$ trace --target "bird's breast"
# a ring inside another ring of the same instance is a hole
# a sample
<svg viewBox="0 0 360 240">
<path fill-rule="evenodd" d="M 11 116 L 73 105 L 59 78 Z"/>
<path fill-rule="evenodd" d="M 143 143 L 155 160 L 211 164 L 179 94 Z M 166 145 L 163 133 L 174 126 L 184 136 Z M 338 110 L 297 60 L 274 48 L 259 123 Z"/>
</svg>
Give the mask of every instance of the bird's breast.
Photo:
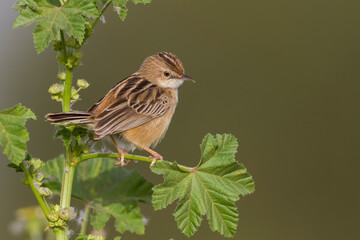
<svg viewBox="0 0 360 240">
<path fill-rule="evenodd" d="M 169 110 L 163 115 L 157 118 L 151 120 L 137 127 L 128 130 L 122 133 L 122 136 L 128 141 L 134 143 L 139 143 L 144 145 L 148 147 L 157 145 L 161 140 L 164 136 L 168 128 L 175 110 L 177 103 L 177 91 L 171 94 L 174 94 L 172 99 L 173 101 Z"/>
</svg>

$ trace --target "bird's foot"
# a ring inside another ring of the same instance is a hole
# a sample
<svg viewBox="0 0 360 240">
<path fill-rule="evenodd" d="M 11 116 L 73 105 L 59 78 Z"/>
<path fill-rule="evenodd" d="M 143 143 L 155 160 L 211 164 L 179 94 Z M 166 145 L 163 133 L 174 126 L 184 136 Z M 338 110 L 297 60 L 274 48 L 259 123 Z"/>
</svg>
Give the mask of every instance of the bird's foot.
<svg viewBox="0 0 360 240">
<path fill-rule="evenodd" d="M 118 166 L 119 166 L 119 165 L 123 167 L 127 165 L 130 161 L 131 160 L 125 159 L 125 155 L 128 154 L 127 152 L 123 151 L 119 154 L 121 155 L 120 158 L 117 158 L 118 162 L 117 162 L 113 165 Z"/>
<path fill-rule="evenodd" d="M 152 159 L 152 161 L 150 165 L 150 167 L 154 166 L 154 164 L 155 164 L 157 160 L 163 160 L 163 157 L 161 155 L 157 154 L 154 154 L 148 158 Z"/>
</svg>

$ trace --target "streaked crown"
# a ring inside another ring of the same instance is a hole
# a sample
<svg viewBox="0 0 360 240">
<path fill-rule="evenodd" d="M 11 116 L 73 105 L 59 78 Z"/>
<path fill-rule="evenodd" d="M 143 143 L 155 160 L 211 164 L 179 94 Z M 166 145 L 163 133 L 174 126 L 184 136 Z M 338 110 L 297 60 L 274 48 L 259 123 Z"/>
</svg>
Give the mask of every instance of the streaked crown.
<svg viewBox="0 0 360 240">
<path fill-rule="evenodd" d="M 150 72 L 154 74 L 154 70 L 160 70 L 164 71 L 167 70 L 179 76 L 185 73 L 184 68 L 182 62 L 174 54 L 166 52 L 161 52 L 159 53 L 151 56 L 145 59 L 142 65 L 141 66 L 140 71 L 144 73 L 148 73 Z"/>
</svg>

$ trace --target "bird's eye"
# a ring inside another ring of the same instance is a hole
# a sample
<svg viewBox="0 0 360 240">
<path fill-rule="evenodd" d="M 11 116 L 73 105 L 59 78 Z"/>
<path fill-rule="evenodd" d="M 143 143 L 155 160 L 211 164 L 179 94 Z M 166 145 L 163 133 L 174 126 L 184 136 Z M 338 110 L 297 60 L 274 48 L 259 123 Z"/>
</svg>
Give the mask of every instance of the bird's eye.
<svg viewBox="0 0 360 240">
<path fill-rule="evenodd" d="M 164 76 L 168 78 L 169 76 L 170 78 L 170 73 L 168 71 L 164 71 Z"/>
</svg>

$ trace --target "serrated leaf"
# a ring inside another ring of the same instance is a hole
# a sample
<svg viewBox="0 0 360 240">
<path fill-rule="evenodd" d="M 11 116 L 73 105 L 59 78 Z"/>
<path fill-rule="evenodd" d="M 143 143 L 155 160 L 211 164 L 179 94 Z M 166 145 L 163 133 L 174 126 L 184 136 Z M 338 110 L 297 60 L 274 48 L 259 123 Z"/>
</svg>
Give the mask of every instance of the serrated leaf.
<svg viewBox="0 0 360 240">
<path fill-rule="evenodd" d="M 123 233 L 127 231 L 133 232 L 139 234 L 144 234 L 145 228 L 143 222 L 143 218 L 137 205 L 129 204 L 117 203 L 113 203 L 105 206 L 99 205 L 95 205 L 95 213 L 92 214 L 90 220 L 91 225 L 93 226 L 95 230 L 99 231 L 104 228 L 105 225 L 111 216 L 115 218 L 115 228 L 118 232 Z"/>
<path fill-rule="evenodd" d="M 60 30 L 65 30 L 66 33 L 81 43 L 83 42 L 85 31 L 85 21 L 84 17 L 93 18 L 97 17 L 99 13 L 97 6 L 92 1 L 72 0 L 67 2 L 61 7 L 53 5 L 45 0 L 38 1 L 20 1 L 13 7 L 20 11 L 19 15 L 14 24 L 14 28 L 22 26 L 27 26 L 35 21 L 37 25 L 33 33 L 35 47 L 38 53 L 42 52 L 49 44 L 52 40 L 56 40 Z"/>
<path fill-rule="evenodd" d="M 115 227 L 119 232 L 130 231 L 140 234 L 144 233 L 144 226 L 138 205 L 137 207 L 138 202 L 151 202 L 151 197 L 153 184 L 147 181 L 136 172 L 127 170 L 121 167 L 114 167 L 112 159 L 103 158 L 88 160 L 77 166 L 74 178 L 72 196 L 83 201 L 89 202 L 93 210 L 91 217 L 91 223 L 95 229 L 102 229 L 111 216 L 115 218 Z M 44 176 L 50 180 L 42 185 L 50 188 L 54 192 L 58 193 L 60 192 L 64 158 L 62 156 L 56 159 L 48 161 L 42 169 Z M 137 226 L 132 226 L 135 222 Z"/>
<path fill-rule="evenodd" d="M 127 15 L 128 10 L 126 6 L 129 0 L 113 0 L 114 10 L 119 16 L 122 21 L 124 21 Z M 151 0 L 132 0 L 132 2 L 136 4 L 140 3 L 144 4 L 151 3 Z"/>
<path fill-rule="evenodd" d="M 204 137 L 201 147 L 202 156 L 198 166 L 187 172 L 181 170 L 176 162 L 172 163 L 161 161 L 157 162 L 151 169 L 155 173 L 164 175 L 164 183 L 153 187 L 153 205 L 155 209 L 162 209 L 177 199 L 179 200 L 174 213 L 174 216 L 178 226 L 186 236 L 192 236 L 200 225 L 202 220 L 202 216 L 206 214 L 211 230 L 219 232 L 226 237 L 230 237 L 234 235 L 236 231 L 238 218 L 238 214 L 235 202 L 239 199 L 239 195 L 245 195 L 254 192 L 254 183 L 252 178 L 247 172 L 244 166 L 235 160 L 236 147 L 238 146 L 236 138 L 229 134 L 219 135 L 213 136 L 209 134 Z"/>
<path fill-rule="evenodd" d="M 26 129 L 25 124 L 28 119 L 37 119 L 33 112 L 29 109 L 19 104 L 11 108 L 1 111 L 0 112 L 0 144 L 3 148 L 3 152 L 8 158 L 11 162 L 17 165 L 24 159 L 27 148 L 26 144 L 29 140 L 29 135 Z"/>
<path fill-rule="evenodd" d="M 93 226 L 96 231 L 100 231 L 104 228 L 106 223 L 107 223 L 111 216 L 111 214 L 105 211 L 104 211 L 97 209 L 97 211 L 93 211 L 95 212 L 90 215 L 90 222 L 92 226 Z"/>
</svg>

